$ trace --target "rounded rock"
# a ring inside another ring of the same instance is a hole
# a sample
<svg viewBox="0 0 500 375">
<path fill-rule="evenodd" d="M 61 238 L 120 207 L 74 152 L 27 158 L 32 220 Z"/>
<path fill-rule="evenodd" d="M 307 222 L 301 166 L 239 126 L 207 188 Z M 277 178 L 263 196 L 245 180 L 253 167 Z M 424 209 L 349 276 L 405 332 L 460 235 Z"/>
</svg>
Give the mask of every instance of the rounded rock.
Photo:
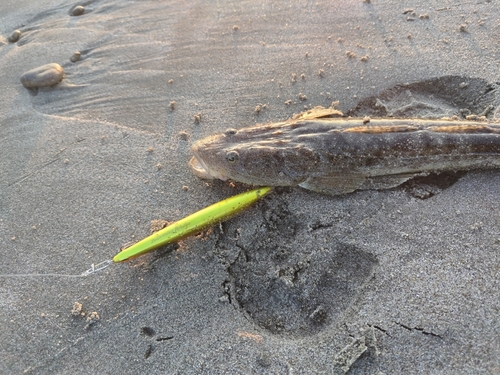
<svg viewBox="0 0 500 375">
<path fill-rule="evenodd" d="M 64 74 L 64 70 L 59 64 L 55 63 L 52 63 L 40 66 L 25 73 L 21 77 L 21 82 L 25 88 L 38 88 L 51 86 L 55 85 L 60 82 L 63 78 Z"/>
<path fill-rule="evenodd" d="M 70 15 L 73 16 L 80 16 L 84 14 L 85 8 L 83 6 L 79 5 L 70 10 Z"/>
<path fill-rule="evenodd" d="M 22 34 L 20 30 L 16 30 L 12 32 L 12 34 L 8 37 L 8 41 L 11 43 L 14 43 L 18 41 L 21 35 Z"/>
<path fill-rule="evenodd" d="M 75 63 L 80 60 L 81 56 L 81 53 L 77 51 L 78 52 L 76 52 L 71 56 L 70 61 L 74 63 Z"/>
</svg>

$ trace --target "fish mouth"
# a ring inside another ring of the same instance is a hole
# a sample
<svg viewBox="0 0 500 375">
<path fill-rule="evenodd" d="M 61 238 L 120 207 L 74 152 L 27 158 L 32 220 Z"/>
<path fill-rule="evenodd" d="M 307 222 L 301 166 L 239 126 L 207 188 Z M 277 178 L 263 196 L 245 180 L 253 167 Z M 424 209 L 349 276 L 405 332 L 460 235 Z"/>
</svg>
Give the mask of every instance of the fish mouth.
<svg viewBox="0 0 500 375">
<path fill-rule="evenodd" d="M 190 159 L 189 164 L 189 166 L 194 175 L 195 175 L 200 178 L 205 179 L 211 179 L 209 180 L 216 179 L 227 180 L 227 178 L 215 172 L 210 170 L 201 159 L 199 159 L 195 156 L 194 156 Z"/>
<path fill-rule="evenodd" d="M 197 156 L 193 156 L 190 160 L 189 162 L 189 166 L 194 175 L 195 175 L 200 178 L 205 179 L 214 179 L 215 177 L 211 175 L 205 165 L 200 162 L 196 157 Z"/>
</svg>

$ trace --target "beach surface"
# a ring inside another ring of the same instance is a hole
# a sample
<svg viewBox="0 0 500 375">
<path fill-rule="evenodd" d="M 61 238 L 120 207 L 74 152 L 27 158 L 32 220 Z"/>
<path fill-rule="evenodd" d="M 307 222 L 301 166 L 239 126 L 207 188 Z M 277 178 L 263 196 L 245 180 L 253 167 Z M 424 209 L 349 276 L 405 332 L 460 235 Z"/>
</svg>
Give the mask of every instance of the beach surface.
<svg viewBox="0 0 500 375">
<path fill-rule="evenodd" d="M 494 121 L 500 118 L 500 9 L 497 1 L 279 1 L 141 1 L 91 0 L 82 2 L 21 0 L 0 2 L 0 280 L 0 373 L 5 374 L 346 374 L 500 374 L 500 171 L 482 171 L 441 177 L 384 191 L 371 190 L 333 197 L 295 188 L 279 188 L 245 212 L 219 226 L 126 263 L 116 264 L 85 277 L 80 275 L 93 265 L 112 258 L 119 250 L 149 235 L 157 220 L 173 221 L 250 187 L 241 184 L 200 180 L 189 171 L 190 147 L 196 140 L 228 129 L 284 120 L 307 109 L 339 102 L 337 109 L 353 116 L 433 118 L 478 115 Z M 23 73 L 52 62 L 65 69 L 62 81 L 51 87 L 27 88 L 20 83 Z"/>
</svg>

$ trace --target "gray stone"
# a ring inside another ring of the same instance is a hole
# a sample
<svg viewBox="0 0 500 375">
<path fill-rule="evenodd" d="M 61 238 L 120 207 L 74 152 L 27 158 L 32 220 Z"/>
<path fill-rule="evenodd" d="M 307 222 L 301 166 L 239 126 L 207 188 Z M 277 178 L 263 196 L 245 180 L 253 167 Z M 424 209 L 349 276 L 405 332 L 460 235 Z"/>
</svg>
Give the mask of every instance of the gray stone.
<svg viewBox="0 0 500 375">
<path fill-rule="evenodd" d="M 22 34 L 20 30 L 16 30 L 12 32 L 12 34 L 8 37 L 8 41 L 11 43 L 14 43 L 18 41 L 21 35 Z"/>
<path fill-rule="evenodd" d="M 78 52 L 76 52 L 71 56 L 70 61 L 74 63 L 80 60 L 81 56 L 81 53 L 77 51 Z"/>
<path fill-rule="evenodd" d="M 85 8 L 82 6 L 78 5 L 70 10 L 70 15 L 73 16 L 80 16 L 84 14 Z"/>
<path fill-rule="evenodd" d="M 64 71 L 60 65 L 56 63 L 51 63 L 49 64 L 43 65 L 33 69 L 25 73 L 21 77 L 21 82 L 25 88 L 36 88 L 52 86 L 58 83 L 63 79 Z"/>
</svg>

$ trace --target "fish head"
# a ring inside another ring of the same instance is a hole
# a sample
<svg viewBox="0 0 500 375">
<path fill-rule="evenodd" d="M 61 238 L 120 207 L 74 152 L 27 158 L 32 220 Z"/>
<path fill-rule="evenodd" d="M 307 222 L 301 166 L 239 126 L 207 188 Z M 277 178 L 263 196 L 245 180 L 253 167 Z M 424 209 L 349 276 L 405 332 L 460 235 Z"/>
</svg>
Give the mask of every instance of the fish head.
<svg viewBox="0 0 500 375">
<path fill-rule="evenodd" d="M 222 134 L 215 135 L 196 142 L 191 148 L 194 155 L 189 164 L 194 174 L 201 178 L 212 179 L 231 180 L 253 185 L 261 185 L 284 186 L 297 185 L 306 179 L 303 172 L 311 166 L 311 159 L 304 158 L 303 148 L 289 140 L 276 137 L 276 129 L 273 130 L 273 126 L 258 126 L 239 130 L 229 129 Z M 273 132 L 275 136 L 271 136 Z"/>
</svg>

